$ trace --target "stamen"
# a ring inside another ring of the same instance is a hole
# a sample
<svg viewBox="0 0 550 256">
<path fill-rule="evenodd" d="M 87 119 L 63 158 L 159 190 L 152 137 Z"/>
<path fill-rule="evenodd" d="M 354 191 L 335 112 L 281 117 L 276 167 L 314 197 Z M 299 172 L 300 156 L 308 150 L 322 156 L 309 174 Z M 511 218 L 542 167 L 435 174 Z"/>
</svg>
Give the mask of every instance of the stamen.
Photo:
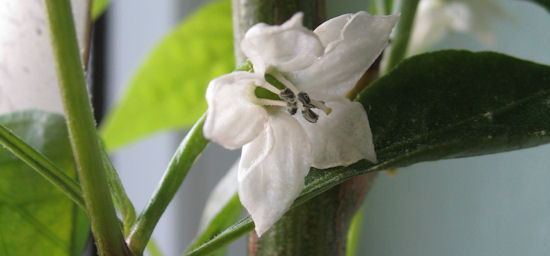
<svg viewBox="0 0 550 256">
<path fill-rule="evenodd" d="M 326 115 L 329 115 L 332 111 L 332 109 L 330 107 L 326 106 L 324 102 L 323 101 L 311 100 L 311 104 L 316 108 L 320 109 L 325 112 Z"/>
<path fill-rule="evenodd" d="M 266 78 L 272 79 L 276 79 L 278 86 L 284 85 L 286 88 L 281 90 L 269 82 L 259 84 L 258 86 L 266 89 L 278 95 L 281 100 L 275 100 L 260 98 L 258 100 L 260 105 L 275 106 L 286 107 L 287 111 L 292 115 L 296 114 L 297 110 L 300 109 L 304 118 L 311 123 L 315 123 L 318 121 L 319 115 L 311 109 L 319 109 L 323 111 L 328 115 L 332 112 L 332 109 L 326 106 L 324 102 L 313 99 L 311 99 L 307 93 L 301 92 L 288 80 L 279 72 L 274 72 L 270 74 L 266 74 Z M 299 101 L 300 105 L 297 105 Z"/>
<path fill-rule="evenodd" d="M 287 102 L 276 100 L 267 99 L 261 98 L 257 98 L 258 102 L 260 105 L 271 106 L 275 106 L 288 107 Z"/>
<path fill-rule="evenodd" d="M 322 101 L 318 101 L 314 99 L 310 99 L 309 95 L 308 94 L 304 92 L 300 92 L 298 95 L 298 99 L 302 104 L 304 108 L 315 108 L 320 109 L 325 112 L 325 114 L 329 115 L 332 111 L 332 109 L 326 106 L 324 102 Z"/>
<path fill-rule="evenodd" d="M 266 82 L 256 85 L 263 88 L 264 88 L 278 95 L 281 93 L 281 90 L 274 86 Z"/>
<path fill-rule="evenodd" d="M 311 99 L 310 99 L 308 94 L 304 92 L 300 92 L 299 94 L 298 92 L 298 99 L 302 104 L 304 108 L 314 108 L 315 106 L 311 104 Z"/>
<path fill-rule="evenodd" d="M 288 88 L 286 88 L 280 92 L 279 95 L 281 99 L 290 103 L 294 103 L 296 102 L 296 98 L 294 93 Z"/>
<path fill-rule="evenodd" d="M 270 74 L 273 76 L 282 83 L 288 88 L 291 89 L 294 94 L 298 94 L 299 92 L 299 90 L 289 81 L 281 74 L 278 72 L 273 72 L 273 74 Z"/>
<path fill-rule="evenodd" d="M 310 122 L 312 123 L 316 123 L 318 119 L 319 115 L 314 112 L 311 109 L 307 108 L 303 110 L 302 109 L 302 114 L 304 118 L 305 119 Z"/>
<path fill-rule="evenodd" d="M 287 110 L 290 115 L 292 115 L 296 114 L 297 110 L 298 110 L 297 103 L 295 102 L 293 103 L 287 102 Z"/>
</svg>

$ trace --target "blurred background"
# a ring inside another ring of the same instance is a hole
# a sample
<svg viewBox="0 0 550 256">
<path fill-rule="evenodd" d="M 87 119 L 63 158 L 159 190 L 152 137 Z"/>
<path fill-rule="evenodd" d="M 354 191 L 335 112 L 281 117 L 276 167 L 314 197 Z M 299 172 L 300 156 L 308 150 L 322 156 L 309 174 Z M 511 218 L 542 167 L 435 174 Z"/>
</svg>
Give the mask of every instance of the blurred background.
<svg viewBox="0 0 550 256">
<path fill-rule="evenodd" d="M 382 171 L 364 202 L 365 209 L 358 255 L 549 255 L 550 249 L 550 145 L 529 149 L 480 157 L 423 163 L 400 169 L 393 176 Z M 101 119 L 123 95 L 127 85 L 150 52 L 163 37 L 202 5 L 212 1 L 200 0 L 113 0 L 107 10 L 95 23 L 93 45 L 93 84 L 91 89 L 97 120 Z M 429 27 L 428 32 L 441 35 L 430 46 L 424 46 L 424 50 L 455 48 L 475 50 L 491 50 L 550 65 L 550 14 L 543 9 L 527 1 L 515 0 L 494 0 L 500 9 L 497 16 L 491 17 L 495 12 L 479 9 L 474 23 L 465 25 L 460 23 L 449 25 L 452 29 L 439 34 L 441 27 Z M 226 150 L 214 144 L 210 144 L 189 173 L 182 187 L 162 218 L 153 235 L 165 255 L 180 255 L 195 237 L 204 205 L 210 192 L 235 161 L 241 152 Z M 144 207 L 157 185 L 167 164 L 186 132 L 175 131 L 158 133 L 124 147 L 113 154 L 113 160 L 125 187 L 138 212 Z M 353 0 L 328 1 L 329 17 L 367 9 L 368 5 L 365 1 Z M 247 238 L 241 238 L 230 246 L 229 255 L 245 255 Z M 460 10 L 450 15 L 459 21 L 467 19 Z M 484 3 L 489 0 L 461 0 L 470 3 Z M 446 20 L 436 19 L 433 24 L 445 25 Z M 0 93 L 0 114 L 5 103 Z M 0 16 L 9 13 L 0 9 Z M 488 23 L 491 32 L 484 31 Z M 447 12 L 440 9 L 437 14 Z"/>
</svg>

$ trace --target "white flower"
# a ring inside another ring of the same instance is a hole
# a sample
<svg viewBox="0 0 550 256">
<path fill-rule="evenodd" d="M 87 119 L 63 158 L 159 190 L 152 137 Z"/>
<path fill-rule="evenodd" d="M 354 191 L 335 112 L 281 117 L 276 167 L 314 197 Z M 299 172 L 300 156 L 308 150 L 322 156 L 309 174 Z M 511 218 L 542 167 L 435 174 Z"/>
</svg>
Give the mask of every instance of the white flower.
<svg viewBox="0 0 550 256">
<path fill-rule="evenodd" d="M 412 32 L 410 45 L 408 51 L 409 55 L 416 54 L 435 44 L 445 37 L 450 32 L 471 32 L 486 45 L 492 45 L 494 37 L 492 23 L 494 19 L 508 16 L 504 10 L 496 3 L 492 0 L 421 0 L 418 6 L 415 21 Z"/>
<path fill-rule="evenodd" d="M 207 89 L 206 98 L 209 106 L 204 127 L 204 136 L 230 149 L 243 148 L 238 173 L 238 189 L 241 202 L 250 213 L 255 223 L 257 235 L 261 235 L 285 213 L 303 188 L 305 178 L 311 166 L 318 168 L 345 166 L 365 158 L 376 163 L 376 156 L 366 113 L 361 104 L 344 98 L 344 94 L 349 91 L 386 46 L 390 32 L 398 19 L 398 15 L 382 16 L 371 16 L 363 11 L 333 18 L 311 31 L 302 26 L 302 13 L 294 15 L 290 20 L 279 26 L 257 24 L 247 31 L 240 48 L 253 64 L 254 72 L 234 72 L 212 80 Z M 270 91 L 274 97 L 257 97 L 257 88 Z M 278 87 L 266 81 L 266 77 L 273 77 L 283 85 Z"/>
</svg>

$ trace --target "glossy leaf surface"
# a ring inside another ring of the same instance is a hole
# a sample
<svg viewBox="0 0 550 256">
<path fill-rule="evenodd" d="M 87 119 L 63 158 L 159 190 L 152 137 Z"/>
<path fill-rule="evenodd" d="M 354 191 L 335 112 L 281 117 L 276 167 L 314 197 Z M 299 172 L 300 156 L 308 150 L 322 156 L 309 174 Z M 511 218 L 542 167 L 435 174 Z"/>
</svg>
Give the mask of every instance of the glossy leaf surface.
<svg viewBox="0 0 550 256">
<path fill-rule="evenodd" d="M 4 148 L 0 148 L 0 255 L 79 255 L 83 250 L 89 234 L 89 227 L 86 214 L 56 187 Z M 0 116 L 0 123 L 7 127 L 35 149 L 48 157 L 68 175 L 74 179 L 76 174 L 64 119 L 61 115 L 35 111 L 23 111 Z"/>
</svg>

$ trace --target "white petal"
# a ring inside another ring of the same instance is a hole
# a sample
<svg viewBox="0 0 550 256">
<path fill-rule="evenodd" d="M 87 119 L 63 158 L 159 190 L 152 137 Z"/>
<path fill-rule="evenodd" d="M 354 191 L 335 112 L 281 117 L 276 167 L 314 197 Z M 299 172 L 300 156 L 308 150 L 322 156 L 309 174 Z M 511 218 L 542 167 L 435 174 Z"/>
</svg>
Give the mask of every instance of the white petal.
<svg viewBox="0 0 550 256">
<path fill-rule="evenodd" d="M 338 39 L 334 39 L 327 45 L 324 55 L 307 68 L 288 74 L 290 80 L 294 82 L 300 89 L 306 91 L 314 98 L 331 99 L 335 96 L 342 96 L 347 92 L 352 89 L 362 75 L 380 54 L 387 44 L 388 38 L 400 15 L 387 15 L 389 16 L 378 15 L 372 16 L 365 12 L 359 12 L 351 16 L 343 16 L 337 17 L 335 22 L 330 21 L 318 31 L 325 42 L 334 36 L 336 30 L 341 29 L 340 34 Z M 347 23 L 341 28 L 342 19 L 347 19 Z"/>
<path fill-rule="evenodd" d="M 241 49 L 253 64 L 255 73 L 263 74 L 271 68 L 275 68 L 279 71 L 284 72 L 302 69 L 311 64 L 317 58 L 323 54 L 324 48 L 316 35 L 302 25 L 303 13 L 296 13 L 290 20 L 279 26 L 273 26 L 262 23 L 256 24 L 247 31 L 241 43 Z"/>
<path fill-rule="evenodd" d="M 239 167 L 238 177 L 239 185 L 239 196 L 242 204 L 247 209 L 255 223 L 256 231 L 259 237 L 276 222 L 281 218 L 302 190 L 305 178 L 311 165 L 311 146 L 307 136 L 297 121 L 286 113 L 278 112 L 270 117 L 268 128 L 260 136 L 250 143 L 244 146 Z"/>
<path fill-rule="evenodd" d="M 324 47 L 327 47 L 330 43 L 341 39 L 342 31 L 344 27 L 349 21 L 353 16 L 353 14 L 344 14 L 326 21 L 317 27 L 314 32 L 318 36 Z"/>
<path fill-rule="evenodd" d="M 233 165 L 224 177 L 220 181 L 212 191 L 209 196 L 202 215 L 201 219 L 199 223 L 199 229 L 198 234 L 202 233 L 210 222 L 214 219 L 233 197 L 237 192 L 238 185 L 237 184 L 237 179 L 238 161 L 233 164 Z"/>
<path fill-rule="evenodd" d="M 255 104 L 256 97 L 254 96 L 255 84 L 259 84 L 263 83 L 263 78 L 256 74 L 245 72 L 234 72 L 215 79 L 209 83 L 206 94 L 206 98 L 208 105 L 207 115 L 203 129 L 204 136 L 229 149 L 236 149 L 253 140 L 264 128 L 267 118 L 267 112 L 262 106 Z"/>
<path fill-rule="evenodd" d="M 340 100 L 327 102 L 332 111 L 328 116 L 323 113 L 321 113 L 317 123 L 310 123 L 297 115 L 299 121 L 303 126 L 311 141 L 313 152 L 313 167 L 323 169 L 338 166 L 346 166 L 363 159 L 367 159 L 372 162 L 377 162 L 371 131 L 366 112 L 361 104 L 357 102 L 352 102 L 342 97 Z"/>
</svg>

